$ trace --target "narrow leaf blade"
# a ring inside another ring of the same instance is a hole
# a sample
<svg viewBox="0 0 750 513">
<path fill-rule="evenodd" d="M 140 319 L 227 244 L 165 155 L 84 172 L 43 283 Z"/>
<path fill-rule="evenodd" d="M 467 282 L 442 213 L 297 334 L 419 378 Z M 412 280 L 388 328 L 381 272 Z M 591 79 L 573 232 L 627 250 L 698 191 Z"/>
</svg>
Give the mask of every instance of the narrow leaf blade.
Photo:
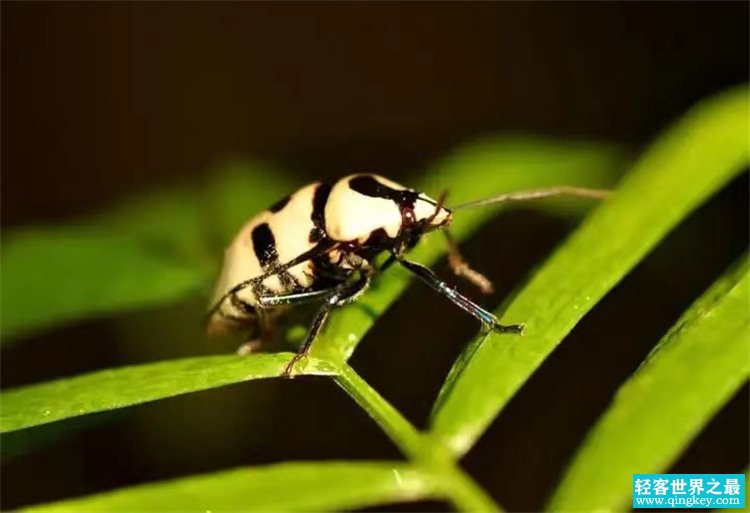
<svg viewBox="0 0 750 513">
<path fill-rule="evenodd" d="M 112 492 L 32 507 L 23 511 L 50 512 L 76 511 L 85 512 L 106 511 L 111 512 L 152 511 L 220 512 L 225 511 L 269 512 L 296 511 L 309 512 L 346 510 L 386 503 L 416 500 L 431 494 L 431 484 L 422 474 L 400 463 L 348 462 L 328 462 L 324 463 L 287 463 L 262 467 L 242 468 L 122 489 Z"/>
<path fill-rule="evenodd" d="M 741 265 L 717 281 L 683 316 L 660 342 L 638 371 L 623 384 L 605 413 L 590 432 L 566 473 L 550 503 L 550 509 L 556 511 L 614 511 L 626 507 L 631 491 L 632 474 L 664 472 L 703 427 L 750 376 L 750 276 L 746 259 Z"/>
<path fill-rule="evenodd" d="M 1 263 L 3 271 L 2 292 L 3 315 L 2 330 L 3 340 L 81 318 L 168 302 L 198 291 L 206 278 L 206 273 L 152 251 L 145 245 L 130 237 L 107 233 L 91 228 L 69 229 L 39 228 L 11 234 L 6 241 Z"/>
<path fill-rule="evenodd" d="M 526 323 L 525 336 L 492 334 L 483 340 L 475 340 L 455 365 L 442 389 L 433 412 L 432 431 L 460 455 L 469 449 L 507 402 L 586 313 L 687 214 L 741 171 L 748 162 L 748 91 L 744 87 L 723 94 L 699 105 L 662 136 L 638 162 L 611 199 L 602 204 L 536 273 L 528 284 L 516 297 L 502 317 L 503 324 Z"/>
<path fill-rule="evenodd" d="M 254 354 L 246 356 L 215 356 L 181 359 L 105 370 L 70 378 L 12 389 L 1 393 L 0 432 L 8 432 L 76 416 L 124 407 L 182 394 L 250 380 L 280 376 L 292 356 L 291 352 L 270 354 Z M 325 362 L 309 358 L 304 368 L 303 373 L 313 375 L 328 375 L 334 372 L 333 367 Z"/>
</svg>

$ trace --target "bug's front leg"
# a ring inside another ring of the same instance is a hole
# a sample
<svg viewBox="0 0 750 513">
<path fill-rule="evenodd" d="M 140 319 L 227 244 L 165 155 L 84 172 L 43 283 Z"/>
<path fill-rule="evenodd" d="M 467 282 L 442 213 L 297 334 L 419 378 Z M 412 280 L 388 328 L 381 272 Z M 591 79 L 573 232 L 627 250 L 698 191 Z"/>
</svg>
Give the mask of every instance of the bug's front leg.
<svg viewBox="0 0 750 513">
<path fill-rule="evenodd" d="M 524 327 L 522 324 L 507 325 L 501 325 L 495 315 L 475 303 L 461 294 L 455 289 L 442 280 L 428 268 L 420 264 L 407 260 L 402 257 L 397 257 L 400 264 L 429 286 L 439 293 L 447 298 L 460 308 L 476 318 L 480 321 L 485 329 L 493 329 L 502 333 L 513 333 L 522 334 Z"/>
<path fill-rule="evenodd" d="M 356 281 L 344 283 L 335 287 L 333 293 L 327 298 L 314 317 L 312 324 L 304 341 L 297 353 L 287 365 L 284 371 L 284 377 L 293 378 L 293 370 L 298 361 L 307 355 L 311 347 L 312 343 L 318 336 L 325 324 L 332 310 L 336 308 L 347 304 L 353 301 L 366 290 L 370 283 L 370 279 L 369 275 L 363 273 Z"/>
</svg>

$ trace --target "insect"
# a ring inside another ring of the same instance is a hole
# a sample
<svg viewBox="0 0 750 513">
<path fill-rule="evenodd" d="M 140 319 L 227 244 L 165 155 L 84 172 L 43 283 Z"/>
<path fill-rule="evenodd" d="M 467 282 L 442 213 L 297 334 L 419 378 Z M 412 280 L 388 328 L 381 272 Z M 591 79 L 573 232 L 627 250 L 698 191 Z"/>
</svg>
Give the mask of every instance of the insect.
<svg viewBox="0 0 750 513">
<path fill-rule="evenodd" d="M 473 283 L 484 293 L 492 293 L 492 284 L 486 277 L 470 267 L 446 231 L 453 219 L 453 211 L 491 204 L 565 195 L 603 199 L 608 191 L 561 186 L 501 195 L 448 208 L 444 205 L 445 193 L 437 201 L 424 194 L 374 174 L 353 174 L 332 183 L 313 183 L 282 199 L 248 221 L 241 229 L 225 253 L 223 267 L 214 292 L 208 314 L 207 329 L 209 333 L 248 326 L 260 340 L 265 337 L 273 318 L 286 306 L 313 303 L 320 305 L 300 349 L 286 367 L 284 374 L 290 378 L 296 363 L 307 354 L 313 342 L 323 328 L 331 311 L 356 300 L 368 287 L 374 275 L 395 263 L 402 266 L 433 289 L 479 321 L 484 329 L 508 333 L 522 333 L 524 325 L 501 325 L 495 315 L 486 310 L 445 282 L 428 268 L 407 258 L 406 253 L 429 231 L 444 230 L 449 250 L 448 263 L 455 273 Z M 388 252 L 388 258 L 378 265 L 375 257 Z"/>
</svg>

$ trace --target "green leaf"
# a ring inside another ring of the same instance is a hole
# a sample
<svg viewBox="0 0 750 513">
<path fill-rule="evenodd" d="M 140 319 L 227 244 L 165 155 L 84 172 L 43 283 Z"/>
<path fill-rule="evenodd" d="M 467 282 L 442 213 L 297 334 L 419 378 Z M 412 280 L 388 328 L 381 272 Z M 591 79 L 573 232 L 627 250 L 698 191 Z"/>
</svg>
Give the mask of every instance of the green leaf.
<svg viewBox="0 0 750 513">
<path fill-rule="evenodd" d="M 495 334 L 474 341 L 455 365 L 442 389 L 433 412 L 432 431 L 460 455 L 467 451 L 508 401 L 585 314 L 677 224 L 691 211 L 735 176 L 748 164 L 748 89 L 743 86 L 698 105 L 656 142 L 634 166 L 612 198 L 604 202 L 537 272 L 512 302 L 501 319 L 504 324 L 525 323 L 525 336 Z"/>
<path fill-rule="evenodd" d="M 215 183 L 206 188 L 178 189 L 137 198 L 91 220 L 68 225 L 25 228 L 12 231 L 4 237 L 0 265 L 3 271 L 2 294 L 3 315 L 0 329 L 3 341 L 80 319 L 166 303 L 205 291 L 220 261 L 220 251 L 211 248 L 211 239 L 227 241 L 245 220 L 287 192 L 290 182 L 284 175 L 262 164 L 235 164 L 219 169 Z"/>
<path fill-rule="evenodd" d="M 2 293 L 3 314 L 2 335 L 4 339 L 82 318 L 172 301 L 198 291 L 208 275 L 175 260 L 161 255 L 133 238 L 87 228 L 39 228 L 11 234 L 5 242 L 1 265 L 3 270 Z"/>
<path fill-rule="evenodd" d="M 255 215 L 302 185 L 289 172 L 271 164 L 261 161 L 243 162 L 227 162 L 218 171 L 215 178 L 201 196 L 207 208 L 200 214 L 205 217 L 216 247 L 211 247 L 212 251 L 222 251 L 237 233 L 242 225 Z M 214 258 L 222 256 L 214 254 Z"/>
<path fill-rule="evenodd" d="M 12 389 L 1 393 L 0 432 L 7 432 L 47 423 L 66 418 L 133 405 L 182 394 L 250 380 L 280 376 L 292 356 L 291 352 L 270 354 L 253 354 L 246 356 L 227 355 L 181 359 L 105 370 L 70 378 Z M 309 359 L 304 369 L 304 374 L 323 375 L 334 373 L 333 367 L 325 362 Z"/>
<path fill-rule="evenodd" d="M 324 463 L 289 463 L 260 467 L 243 468 L 133 487 L 107 493 L 28 508 L 23 511 L 53 512 L 58 511 L 105 511 L 109 512 L 156 511 L 216 512 L 224 511 L 272 512 L 300 511 L 304 512 L 337 511 L 391 502 L 411 501 L 430 496 L 433 488 L 430 480 L 421 473 L 397 462 L 328 462 Z"/>
<path fill-rule="evenodd" d="M 550 503 L 550 509 L 557 511 L 615 511 L 626 507 L 631 493 L 631 478 L 634 473 L 663 473 L 712 417 L 732 396 L 748 378 L 750 371 L 750 277 L 746 257 L 741 264 L 721 278 L 689 309 L 655 348 L 641 367 L 620 389 L 608 409 L 590 432 L 566 473 Z"/>
<path fill-rule="evenodd" d="M 427 178 L 418 184 L 408 184 L 436 197 L 444 190 L 449 190 L 448 205 L 507 192 L 564 184 L 595 188 L 610 187 L 618 175 L 617 171 L 623 160 L 622 153 L 613 147 L 602 144 L 582 143 L 563 143 L 540 139 L 524 139 L 500 138 L 487 140 L 466 146 L 439 163 L 426 173 Z M 373 287 L 356 303 L 333 314 L 324 333 L 313 345 L 312 355 L 337 361 L 346 361 L 375 321 L 404 291 L 411 281 L 410 275 L 394 265 L 384 276 L 378 277 Z M 456 240 L 466 239 L 478 230 L 493 214 L 493 208 L 461 211 L 457 214 L 451 232 Z M 445 243 L 440 233 L 427 235 L 409 255 L 411 259 L 430 265 L 445 253 Z M 548 209 L 557 214 L 569 214 L 591 205 L 592 201 L 566 200 L 534 203 L 535 207 Z"/>
</svg>

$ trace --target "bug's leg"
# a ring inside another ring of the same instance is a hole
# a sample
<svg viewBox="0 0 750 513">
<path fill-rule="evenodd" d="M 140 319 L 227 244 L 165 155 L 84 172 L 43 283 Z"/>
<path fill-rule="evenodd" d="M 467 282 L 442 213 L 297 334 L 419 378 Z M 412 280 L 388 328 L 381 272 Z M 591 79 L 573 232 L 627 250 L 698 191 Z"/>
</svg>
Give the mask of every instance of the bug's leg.
<svg viewBox="0 0 750 513">
<path fill-rule="evenodd" d="M 403 258 L 398 258 L 399 263 L 436 291 L 450 300 L 460 308 L 479 320 L 484 328 L 491 329 L 504 333 L 522 333 L 524 325 L 501 325 L 498 320 L 497 317 L 461 294 L 441 279 L 425 266 L 407 260 Z"/>
<path fill-rule="evenodd" d="M 264 337 L 261 330 L 261 335 L 246 342 L 240 345 L 236 350 L 236 354 L 240 356 L 246 356 L 255 352 L 263 345 Z"/>
<path fill-rule="evenodd" d="M 392 254 L 377 268 L 377 272 L 381 273 L 388 269 L 396 260 L 396 256 Z"/>
<path fill-rule="evenodd" d="M 463 256 L 448 230 L 444 228 L 443 232 L 446 238 L 448 249 L 448 263 L 451 269 L 456 275 L 465 279 L 479 288 L 482 293 L 487 295 L 494 292 L 494 287 L 491 281 L 481 273 L 472 268 Z"/>
<path fill-rule="evenodd" d="M 259 296 L 258 300 L 259 304 L 262 308 L 267 308 L 277 306 L 302 304 L 316 301 L 327 298 L 336 293 L 336 288 L 329 288 L 320 290 L 299 292 L 285 295 L 275 295 L 269 294 Z"/>
<path fill-rule="evenodd" d="M 230 301 L 231 305 L 244 314 L 249 315 L 255 315 L 256 311 L 254 307 L 249 303 L 241 299 L 236 293 L 232 293 L 230 297 Z"/>
<path fill-rule="evenodd" d="M 251 289 L 256 298 L 264 288 L 261 284 L 248 283 L 245 287 L 234 289 L 222 296 L 209 310 L 205 315 L 204 320 L 204 324 L 208 333 L 210 334 L 215 331 L 212 319 L 216 316 L 229 321 L 234 324 L 241 325 L 247 322 L 249 317 L 257 316 L 257 312 L 253 305 L 244 300 L 239 297 L 239 292 L 247 288 Z M 226 312 L 224 307 L 227 302 L 242 315 L 236 315 Z"/>
<path fill-rule="evenodd" d="M 272 316 L 262 310 L 258 310 L 257 313 L 256 330 L 254 338 L 243 344 L 238 348 L 237 353 L 240 355 L 246 355 L 254 352 L 260 348 L 265 343 L 271 342 L 274 337 L 274 324 Z"/>
<path fill-rule="evenodd" d="M 302 345 L 298 351 L 286 366 L 283 373 L 284 377 L 292 378 L 293 369 L 297 362 L 307 355 L 312 343 L 320 332 L 326 321 L 333 307 L 326 302 L 316 314 L 306 337 Z"/>
<path fill-rule="evenodd" d="M 267 291 L 261 292 L 258 298 L 258 309 L 240 299 L 234 294 L 229 297 L 233 306 L 244 313 L 254 315 L 257 319 L 257 336 L 240 346 L 237 350 L 238 355 L 247 355 L 258 349 L 263 342 L 270 341 L 273 337 L 273 329 L 271 317 L 264 309 L 277 306 L 302 304 L 326 298 L 335 293 L 335 288 L 323 289 L 325 290 L 303 292 L 284 295 L 273 295 Z"/>
<path fill-rule="evenodd" d="M 239 298 L 236 294 L 231 294 L 216 304 L 206 315 L 204 319 L 204 328 L 209 336 L 221 333 L 225 331 L 227 325 L 237 328 L 247 327 L 249 323 L 256 314 L 252 305 Z M 224 307 L 227 301 L 234 307 L 234 311 L 227 311 Z"/>
<path fill-rule="evenodd" d="M 247 355 L 254 352 L 261 346 L 263 342 L 269 340 L 268 318 L 250 304 L 239 297 L 235 292 L 229 298 L 231 305 L 247 317 L 239 317 L 231 316 L 219 310 L 223 316 L 238 320 L 240 325 L 250 318 L 256 318 L 256 329 L 248 333 L 252 338 L 237 348 L 237 354 L 243 356 Z"/>
<path fill-rule="evenodd" d="M 206 315 L 207 322 L 222 306 L 224 301 L 240 291 L 250 287 L 257 291 L 257 287 L 261 285 L 265 279 L 279 274 L 297 265 L 325 254 L 335 248 L 336 243 L 328 240 L 325 240 L 320 242 L 314 247 L 283 264 L 278 265 L 259 276 L 248 279 L 237 284 L 230 289 L 221 297 L 216 302 L 209 310 Z"/>
<path fill-rule="evenodd" d="M 307 355 L 313 342 L 321 331 L 330 313 L 334 308 L 345 305 L 357 299 L 358 296 L 366 290 L 369 285 L 370 279 L 368 275 L 362 274 L 356 281 L 342 284 L 336 287 L 334 291 L 320 308 L 315 316 L 310 329 L 303 343 L 297 353 L 287 365 L 284 371 L 284 376 L 289 378 L 293 377 L 292 372 L 297 362 Z"/>
</svg>

